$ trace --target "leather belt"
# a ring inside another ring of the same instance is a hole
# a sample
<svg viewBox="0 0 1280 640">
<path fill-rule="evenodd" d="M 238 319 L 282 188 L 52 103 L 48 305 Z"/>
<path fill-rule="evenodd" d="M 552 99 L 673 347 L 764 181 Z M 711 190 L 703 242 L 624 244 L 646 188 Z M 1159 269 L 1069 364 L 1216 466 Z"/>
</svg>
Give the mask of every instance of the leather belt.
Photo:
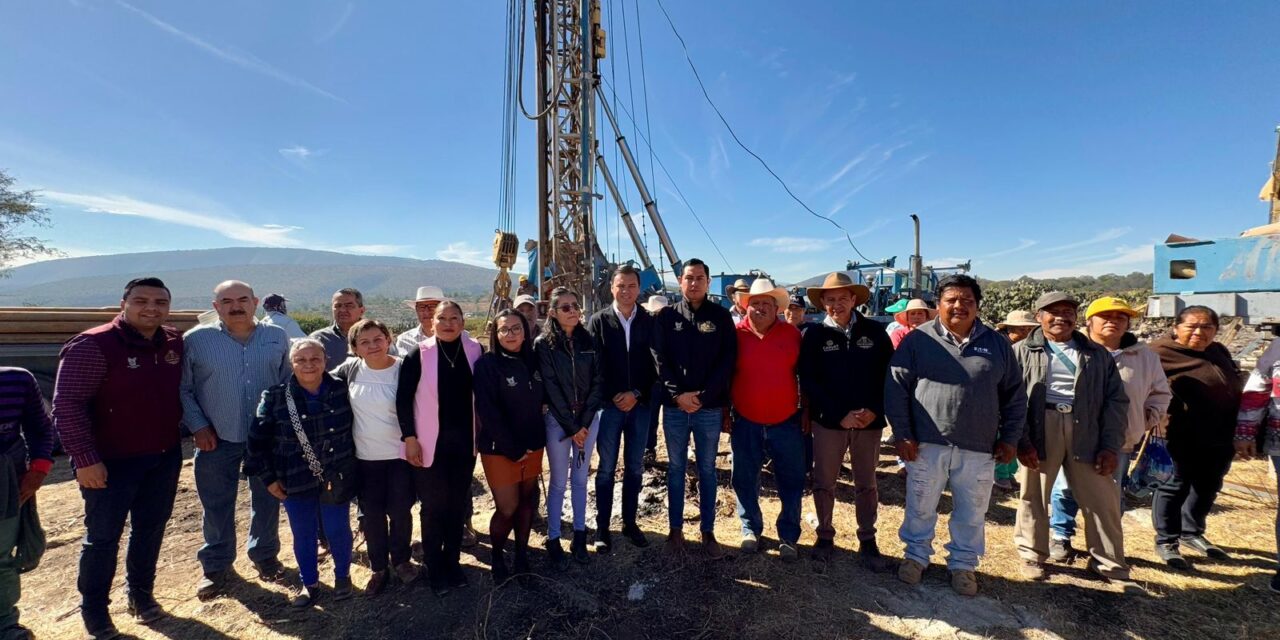
<svg viewBox="0 0 1280 640">
<path fill-rule="evenodd" d="M 1065 414 L 1069 414 L 1073 412 L 1073 405 L 1066 403 L 1046 403 L 1046 410 Z"/>
</svg>

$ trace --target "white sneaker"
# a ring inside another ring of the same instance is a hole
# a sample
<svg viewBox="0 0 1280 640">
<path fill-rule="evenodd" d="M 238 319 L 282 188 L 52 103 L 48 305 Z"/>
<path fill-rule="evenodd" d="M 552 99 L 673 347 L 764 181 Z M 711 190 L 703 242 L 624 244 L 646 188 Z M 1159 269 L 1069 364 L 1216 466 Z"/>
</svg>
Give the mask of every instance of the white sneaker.
<svg viewBox="0 0 1280 640">
<path fill-rule="evenodd" d="M 754 553 L 758 551 L 759 545 L 758 537 L 753 533 L 748 533 L 743 535 L 740 544 L 740 550 L 744 553 Z"/>
</svg>

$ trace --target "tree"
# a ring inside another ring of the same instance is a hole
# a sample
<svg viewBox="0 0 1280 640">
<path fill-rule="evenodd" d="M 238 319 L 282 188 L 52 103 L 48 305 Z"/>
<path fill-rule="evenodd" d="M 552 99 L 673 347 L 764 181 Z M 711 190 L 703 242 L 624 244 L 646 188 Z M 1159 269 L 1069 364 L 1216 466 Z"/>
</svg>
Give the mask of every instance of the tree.
<svg viewBox="0 0 1280 640">
<path fill-rule="evenodd" d="M 36 203 L 36 192 L 32 190 L 20 191 L 11 190 L 16 180 L 0 168 L 0 276 L 7 273 L 5 266 L 17 259 L 34 257 L 42 255 L 57 255 L 57 251 L 49 247 L 40 239 L 34 236 L 18 235 L 19 229 L 26 225 L 47 227 L 49 223 L 48 210 Z"/>
</svg>

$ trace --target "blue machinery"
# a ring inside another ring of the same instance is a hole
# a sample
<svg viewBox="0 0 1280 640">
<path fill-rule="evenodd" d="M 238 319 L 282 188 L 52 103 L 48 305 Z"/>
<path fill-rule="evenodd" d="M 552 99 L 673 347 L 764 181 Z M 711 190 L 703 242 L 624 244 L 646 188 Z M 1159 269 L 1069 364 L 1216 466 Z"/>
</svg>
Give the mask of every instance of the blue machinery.
<svg viewBox="0 0 1280 640">
<path fill-rule="evenodd" d="M 1259 236 L 1208 240 L 1195 240 L 1172 236 L 1163 244 L 1155 245 L 1154 252 L 1153 295 L 1148 299 L 1148 317 L 1167 318 L 1174 317 L 1187 306 L 1198 305 L 1207 306 L 1222 315 L 1241 317 L 1247 325 L 1280 325 L 1280 235 Z"/>
</svg>

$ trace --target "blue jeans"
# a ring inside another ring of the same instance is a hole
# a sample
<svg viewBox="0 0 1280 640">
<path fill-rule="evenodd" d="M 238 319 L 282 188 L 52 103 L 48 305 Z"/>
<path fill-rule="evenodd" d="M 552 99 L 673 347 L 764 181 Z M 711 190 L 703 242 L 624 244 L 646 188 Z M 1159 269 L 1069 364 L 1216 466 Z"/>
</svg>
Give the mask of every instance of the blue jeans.
<svg viewBox="0 0 1280 640">
<path fill-rule="evenodd" d="M 607 531 L 612 514 L 613 497 L 617 465 L 621 448 L 624 454 L 623 463 L 622 520 L 625 526 L 635 525 L 639 495 L 643 481 L 643 461 L 645 446 L 647 441 L 650 409 L 648 405 L 637 403 L 630 412 L 623 412 L 611 403 L 603 409 L 599 418 L 599 431 L 597 437 L 597 451 L 599 458 L 595 484 L 597 507 L 597 531 Z"/>
<path fill-rule="evenodd" d="M 899 533 L 906 546 L 905 557 L 927 567 L 932 553 L 938 513 L 937 507 L 944 489 L 950 485 L 953 503 L 949 526 L 951 541 L 945 546 L 948 552 L 947 565 L 950 570 L 974 571 L 985 550 L 984 525 L 994 479 L 994 458 L 990 452 L 964 450 L 953 446 L 921 443 L 916 461 L 906 462 L 908 473 L 904 520 Z"/>
<path fill-rule="evenodd" d="M 131 527 L 126 558 L 126 584 L 129 592 L 150 596 L 154 587 L 156 567 L 166 526 L 172 513 L 182 461 L 182 451 L 176 447 L 165 453 L 104 461 L 108 474 L 107 487 L 102 489 L 80 489 L 85 505 L 85 535 L 79 560 L 78 588 L 81 595 L 81 607 L 86 614 L 106 615 L 111 585 L 116 571 L 119 545 L 127 518 Z"/>
<path fill-rule="evenodd" d="M 335 578 L 349 578 L 352 554 L 353 536 L 349 520 L 350 503 L 337 505 L 321 504 L 316 491 L 296 496 L 289 496 L 283 502 L 293 539 L 293 548 L 301 582 L 305 585 L 315 585 L 318 581 L 318 559 L 317 522 L 321 520 L 328 539 L 330 552 L 333 558 Z"/>
<path fill-rule="evenodd" d="M 800 535 L 800 516 L 805 474 L 804 436 L 801 432 L 797 417 L 793 415 L 784 422 L 766 426 L 736 415 L 730 438 L 733 455 L 732 483 L 737 503 L 737 514 L 741 521 L 743 535 L 752 534 L 759 535 L 764 531 L 759 501 L 761 466 L 766 450 L 772 459 L 781 509 L 776 521 L 778 536 L 783 543 L 795 545 Z"/>
<path fill-rule="evenodd" d="M 1079 511 L 1079 507 L 1067 483 L 1065 474 L 1059 474 L 1054 484 L 1050 502 L 1051 507 L 1050 526 L 1052 538 L 1069 540 L 1074 536 L 1076 524 L 1076 517 Z M 1122 452 L 1117 455 L 1117 467 L 1114 475 L 1121 495 L 1121 508 L 1124 509 L 1124 483 L 1128 473 L 1130 458 L 1131 454 Z"/>
<path fill-rule="evenodd" d="M 577 447 L 572 438 L 567 438 L 564 431 L 554 417 L 549 413 L 544 416 L 547 438 L 546 453 L 550 474 L 547 501 L 547 511 L 548 539 L 556 539 L 561 537 L 563 503 L 567 482 L 571 491 L 573 531 L 586 531 L 585 520 L 590 459 L 600 427 L 600 418 L 597 413 L 588 430 L 586 440 L 582 448 Z"/>
<path fill-rule="evenodd" d="M 236 558 L 237 539 L 235 519 L 237 498 L 246 444 L 219 439 L 216 448 L 208 452 L 197 450 L 194 457 L 194 473 L 197 492 L 203 508 L 202 530 L 205 542 L 197 555 L 205 574 L 227 570 Z M 257 477 L 248 479 L 250 494 L 250 525 L 247 546 L 248 557 L 256 564 L 278 560 L 280 547 L 278 531 L 279 523 L 280 501 L 270 494 Z"/>
<path fill-rule="evenodd" d="M 668 478 L 669 525 L 672 530 L 680 530 L 683 526 L 683 512 L 689 439 L 693 437 L 698 476 L 700 525 L 702 533 L 714 530 L 717 483 L 715 463 L 719 442 L 722 414 L 722 409 L 703 409 L 691 414 L 684 412 L 674 405 L 665 405 L 663 412 L 663 422 L 668 458 Z"/>
</svg>

